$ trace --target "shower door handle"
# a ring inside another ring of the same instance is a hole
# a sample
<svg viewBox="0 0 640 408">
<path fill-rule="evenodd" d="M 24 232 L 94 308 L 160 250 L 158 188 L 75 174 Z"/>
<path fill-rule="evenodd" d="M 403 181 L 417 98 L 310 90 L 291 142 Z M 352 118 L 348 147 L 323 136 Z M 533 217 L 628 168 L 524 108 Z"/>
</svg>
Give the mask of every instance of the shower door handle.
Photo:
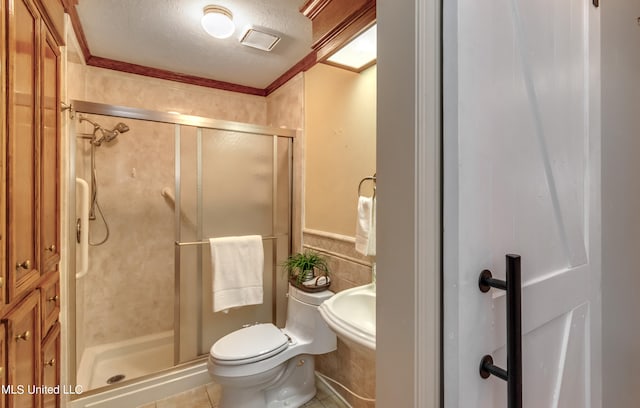
<svg viewBox="0 0 640 408">
<path fill-rule="evenodd" d="M 479 288 L 484 293 L 488 292 L 491 287 L 506 291 L 507 339 L 507 370 L 495 366 L 491 355 L 485 355 L 482 359 L 480 365 L 480 376 L 485 379 L 492 375 L 507 381 L 508 393 L 508 408 L 522 408 L 522 340 L 521 317 L 521 259 L 519 255 L 507 254 L 506 259 L 506 281 L 493 278 L 491 272 L 487 270 L 482 271 L 479 280 Z"/>
</svg>

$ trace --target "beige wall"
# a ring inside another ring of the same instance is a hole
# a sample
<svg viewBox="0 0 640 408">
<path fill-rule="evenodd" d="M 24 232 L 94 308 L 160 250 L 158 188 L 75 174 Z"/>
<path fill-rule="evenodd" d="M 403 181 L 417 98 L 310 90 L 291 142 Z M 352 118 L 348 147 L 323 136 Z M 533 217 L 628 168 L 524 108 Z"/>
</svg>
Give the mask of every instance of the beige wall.
<svg viewBox="0 0 640 408">
<path fill-rule="evenodd" d="M 358 185 L 361 179 L 375 173 L 376 115 L 376 66 L 359 74 L 319 63 L 304 75 L 304 170 L 305 176 L 303 248 L 317 251 L 326 257 L 332 273 L 331 289 L 335 292 L 370 283 L 372 258 L 363 256 L 355 252 L 355 233 Z M 371 398 L 375 397 L 376 365 L 375 358 L 370 354 L 363 354 L 340 340 L 336 351 L 317 357 L 317 370 L 339 381 L 359 394 Z M 336 388 L 351 405 L 357 408 L 371 406 Z M 363 186 L 363 194 L 371 195 L 371 183 Z"/>
<path fill-rule="evenodd" d="M 96 162 L 98 173 L 99 202 L 110 226 L 110 238 L 103 246 L 90 247 L 90 273 L 77 283 L 77 338 L 78 362 L 84 348 L 173 329 L 174 255 L 173 209 L 159 193 L 164 186 L 174 188 L 174 127 L 170 125 L 123 119 L 130 127 L 130 131 L 120 136 L 116 142 L 99 147 L 96 151 Z M 128 106 L 160 111 L 174 110 L 180 113 L 264 125 L 267 120 L 266 98 L 200 87 L 87 66 L 71 61 L 68 65 L 68 98 L 108 104 Z M 76 174 L 88 181 L 90 177 L 88 142 L 77 141 Z M 120 119 L 92 115 L 93 119 L 109 128 L 113 127 Z M 93 241 L 103 236 L 102 221 L 91 221 Z M 91 129 L 84 124 L 77 130 L 87 132 Z"/>
<path fill-rule="evenodd" d="M 362 178 L 372 175 L 376 170 L 376 65 L 359 74 L 323 64 L 318 64 L 305 73 L 305 228 L 351 236 L 355 235 L 358 184 Z M 365 192 L 370 195 L 370 189 Z"/>
<path fill-rule="evenodd" d="M 262 125 L 266 125 L 266 98 L 262 97 L 186 84 L 78 64 L 69 64 L 68 78 L 69 98 L 101 103 L 126 106 L 158 111 L 176 111 L 183 114 Z"/>
</svg>

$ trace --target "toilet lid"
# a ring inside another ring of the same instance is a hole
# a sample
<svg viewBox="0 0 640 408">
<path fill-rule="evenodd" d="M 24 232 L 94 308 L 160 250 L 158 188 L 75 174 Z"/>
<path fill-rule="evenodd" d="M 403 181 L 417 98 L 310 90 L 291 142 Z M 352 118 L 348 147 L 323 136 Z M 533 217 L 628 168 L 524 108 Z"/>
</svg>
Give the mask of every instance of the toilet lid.
<svg viewBox="0 0 640 408">
<path fill-rule="evenodd" d="M 243 364 L 259 361 L 270 357 L 283 351 L 287 346 L 288 342 L 288 338 L 282 331 L 272 324 L 258 324 L 238 330 L 227 335 L 218 340 L 211 348 L 210 355 L 221 364 L 226 364 L 230 365 Z"/>
</svg>

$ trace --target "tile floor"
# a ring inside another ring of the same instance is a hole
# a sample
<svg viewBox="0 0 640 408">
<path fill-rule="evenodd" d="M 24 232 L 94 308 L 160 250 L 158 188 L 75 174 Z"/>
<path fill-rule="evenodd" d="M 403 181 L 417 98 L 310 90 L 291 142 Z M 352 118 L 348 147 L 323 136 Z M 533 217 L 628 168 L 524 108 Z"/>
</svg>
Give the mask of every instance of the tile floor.
<svg viewBox="0 0 640 408">
<path fill-rule="evenodd" d="M 220 386 L 214 383 L 210 383 L 164 399 L 148 404 L 143 405 L 137 408 L 218 408 L 218 403 L 220 396 Z M 339 399 L 322 383 L 318 381 L 317 386 L 317 395 L 302 407 L 306 408 L 351 408 Z"/>
</svg>

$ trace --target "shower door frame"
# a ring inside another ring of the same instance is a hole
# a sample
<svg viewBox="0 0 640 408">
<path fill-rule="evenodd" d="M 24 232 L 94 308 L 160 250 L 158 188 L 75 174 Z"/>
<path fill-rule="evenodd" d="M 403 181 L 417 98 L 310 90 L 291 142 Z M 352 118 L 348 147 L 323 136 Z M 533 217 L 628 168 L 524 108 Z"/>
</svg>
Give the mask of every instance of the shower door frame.
<svg viewBox="0 0 640 408">
<path fill-rule="evenodd" d="M 68 197 L 71 204 L 76 202 L 75 180 L 76 176 L 76 135 L 75 115 L 85 113 L 127 119 L 131 119 L 175 125 L 175 136 L 176 149 L 179 149 L 181 126 L 195 127 L 200 136 L 203 129 L 218 130 L 264 136 L 273 138 L 274 154 L 273 161 L 272 232 L 271 237 L 275 237 L 273 245 L 272 268 L 273 278 L 272 315 L 274 324 L 277 318 L 276 262 L 277 244 L 279 236 L 275 235 L 277 204 L 277 146 L 279 137 L 288 138 L 289 184 L 289 221 L 288 247 L 289 253 L 301 245 L 302 227 L 302 180 L 301 167 L 296 165 L 302 158 L 302 143 L 295 143 L 295 138 L 300 138 L 303 133 L 299 130 L 273 127 L 187 115 L 77 100 L 71 100 L 69 151 Z M 179 362 L 180 347 L 180 247 L 180 182 L 179 172 L 180 159 L 175 150 L 176 170 L 175 203 L 174 212 L 176 225 L 174 265 L 175 270 L 174 345 L 174 365 L 166 370 L 135 378 L 122 384 L 109 385 L 85 392 L 82 396 L 92 395 L 117 388 L 123 385 L 150 378 L 181 366 L 202 362 L 205 357 L 199 356 L 194 360 Z M 67 339 L 71 353 L 67 361 L 68 377 L 75 384 L 77 380 L 76 331 L 76 287 L 75 283 L 76 261 L 69 261 L 68 266 L 68 297 L 75 300 L 68 303 L 68 315 L 69 319 Z M 70 260 L 76 260 L 76 222 L 75 205 L 69 205 L 68 229 L 69 233 L 68 252 Z M 70 399 L 75 400 L 81 396 L 73 395 Z"/>
</svg>

